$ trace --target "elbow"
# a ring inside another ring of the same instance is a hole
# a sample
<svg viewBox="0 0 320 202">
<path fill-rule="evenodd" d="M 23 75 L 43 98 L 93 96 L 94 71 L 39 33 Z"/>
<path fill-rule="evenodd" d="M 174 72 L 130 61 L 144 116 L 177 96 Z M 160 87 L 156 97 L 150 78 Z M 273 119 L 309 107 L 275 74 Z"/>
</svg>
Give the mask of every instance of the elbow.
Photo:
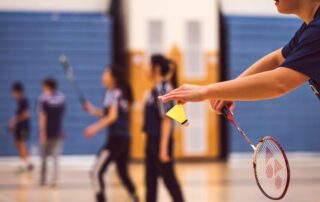
<svg viewBox="0 0 320 202">
<path fill-rule="evenodd" d="M 110 122 L 111 124 L 115 122 L 118 118 L 119 117 L 115 115 L 115 116 L 110 117 Z"/>
<path fill-rule="evenodd" d="M 275 97 L 279 97 L 288 93 L 292 90 L 292 88 L 288 83 L 284 82 L 278 82 L 277 86 L 276 87 L 275 92 L 277 96 Z"/>
</svg>

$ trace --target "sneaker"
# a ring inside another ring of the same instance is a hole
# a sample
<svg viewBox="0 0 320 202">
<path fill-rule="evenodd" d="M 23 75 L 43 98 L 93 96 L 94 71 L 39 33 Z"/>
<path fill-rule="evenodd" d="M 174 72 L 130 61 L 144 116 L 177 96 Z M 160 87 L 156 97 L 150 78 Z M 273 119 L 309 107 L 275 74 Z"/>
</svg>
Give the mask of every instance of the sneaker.
<svg viewBox="0 0 320 202">
<path fill-rule="evenodd" d="M 46 184 L 45 180 L 40 180 L 39 185 L 41 187 L 47 186 L 46 185 Z"/>
<path fill-rule="evenodd" d="M 57 183 L 53 182 L 55 183 L 53 183 L 49 186 L 53 189 L 59 188 L 58 187 Z"/>
<path fill-rule="evenodd" d="M 34 169 L 34 165 L 30 163 L 27 167 L 27 171 L 30 172 L 32 172 Z"/>
<path fill-rule="evenodd" d="M 106 202 L 106 200 L 104 194 L 100 193 L 99 193 L 97 194 L 96 195 L 96 202 Z"/>
<path fill-rule="evenodd" d="M 131 202 L 140 202 L 140 200 L 137 194 L 135 194 L 131 196 L 130 201 Z"/>
<path fill-rule="evenodd" d="M 22 166 L 21 166 L 17 167 L 17 169 L 13 172 L 16 174 L 21 174 L 27 171 L 26 167 Z"/>
</svg>

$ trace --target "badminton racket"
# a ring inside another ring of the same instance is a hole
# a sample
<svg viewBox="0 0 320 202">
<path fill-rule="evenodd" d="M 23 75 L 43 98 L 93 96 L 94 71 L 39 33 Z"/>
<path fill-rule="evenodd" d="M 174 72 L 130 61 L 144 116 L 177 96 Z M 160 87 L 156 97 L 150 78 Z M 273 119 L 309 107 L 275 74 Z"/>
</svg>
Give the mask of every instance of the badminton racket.
<svg viewBox="0 0 320 202">
<path fill-rule="evenodd" d="M 282 147 L 278 141 L 274 138 L 270 136 L 265 137 L 255 146 L 252 142 L 240 127 L 233 117 L 233 115 L 227 107 L 224 107 L 222 110 L 223 116 L 227 118 L 235 127 L 237 130 L 246 141 L 250 145 L 254 152 L 253 159 L 254 177 L 255 175 L 256 182 L 259 188 L 264 195 L 270 199 L 275 200 L 279 200 L 283 198 L 286 194 L 290 183 L 290 168 L 288 160 L 284 151 Z"/>
</svg>

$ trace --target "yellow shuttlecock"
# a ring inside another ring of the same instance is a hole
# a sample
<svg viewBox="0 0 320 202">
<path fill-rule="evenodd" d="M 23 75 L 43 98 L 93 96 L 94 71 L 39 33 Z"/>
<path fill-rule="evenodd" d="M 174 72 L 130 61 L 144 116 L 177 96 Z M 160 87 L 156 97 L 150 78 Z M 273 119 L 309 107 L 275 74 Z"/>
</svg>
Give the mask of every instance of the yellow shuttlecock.
<svg viewBox="0 0 320 202">
<path fill-rule="evenodd" d="M 189 124 L 188 120 L 187 118 L 182 104 L 178 104 L 176 105 L 167 112 L 166 115 L 180 123 L 181 125 L 188 126 Z"/>
</svg>

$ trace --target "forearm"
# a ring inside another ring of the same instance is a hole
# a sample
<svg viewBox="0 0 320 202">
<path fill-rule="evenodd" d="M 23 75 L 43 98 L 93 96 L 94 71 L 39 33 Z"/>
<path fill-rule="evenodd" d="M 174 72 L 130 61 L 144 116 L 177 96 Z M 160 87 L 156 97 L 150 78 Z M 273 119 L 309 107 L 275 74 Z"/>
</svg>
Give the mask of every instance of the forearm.
<svg viewBox="0 0 320 202">
<path fill-rule="evenodd" d="M 282 48 L 273 52 L 262 58 L 255 63 L 246 70 L 240 75 L 237 77 L 240 78 L 252 75 L 263 72 L 273 70 L 278 67 L 282 63 L 284 59 L 281 52 L 282 50 Z"/>
<path fill-rule="evenodd" d="M 40 113 L 39 116 L 39 133 L 41 138 L 43 138 L 44 134 L 45 136 L 46 130 L 46 116 L 42 113 Z"/>
<path fill-rule="evenodd" d="M 24 112 L 20 115 L 15 117 L 16 122 L 18 123 L 26 120 L 29 119 L 30 115 L 29 111 L 25 110 L 27 111 Z"/>
<path fill-rule="evenodd" d="M 101 117 L 104 115 L 103 110 L 99 109 L 95 107 L 93 107 L 89 112 L 90 114 L 94 116 Z"/>
<path fill-rule="evenodd" d="M 106 128 L 114 122 L 115 120 L 112 119 L 108 117 L 105 117 L 93 124 L 93 126 L 96 130 L 98 132 L 105 128 Z"/>
<path fill-rule="evenodd" d="M 168 118 L 164 118 L 162 122 L 161 129 L 161 135 L 160 146 L 160 150 L 164 151 L 167 150 L 168 146 L 171 133 L 171 124 L 172 124 L 170 119 Z"/>
<path fill-rule="evenodd" d="M 290 71 L 294 71 L 286 68 L 281 68 L 274 70 L 260 73 L 244 77 L 229 81 L 208 85 L 206 88 L 205 99 L 237 100 L 242 101 L 264 100 L 279 97 L 289 92 L 302 84 L 309 79 L 308 78 L 299 74 L 298 76 L 289 76 Z"/>
</svg>

